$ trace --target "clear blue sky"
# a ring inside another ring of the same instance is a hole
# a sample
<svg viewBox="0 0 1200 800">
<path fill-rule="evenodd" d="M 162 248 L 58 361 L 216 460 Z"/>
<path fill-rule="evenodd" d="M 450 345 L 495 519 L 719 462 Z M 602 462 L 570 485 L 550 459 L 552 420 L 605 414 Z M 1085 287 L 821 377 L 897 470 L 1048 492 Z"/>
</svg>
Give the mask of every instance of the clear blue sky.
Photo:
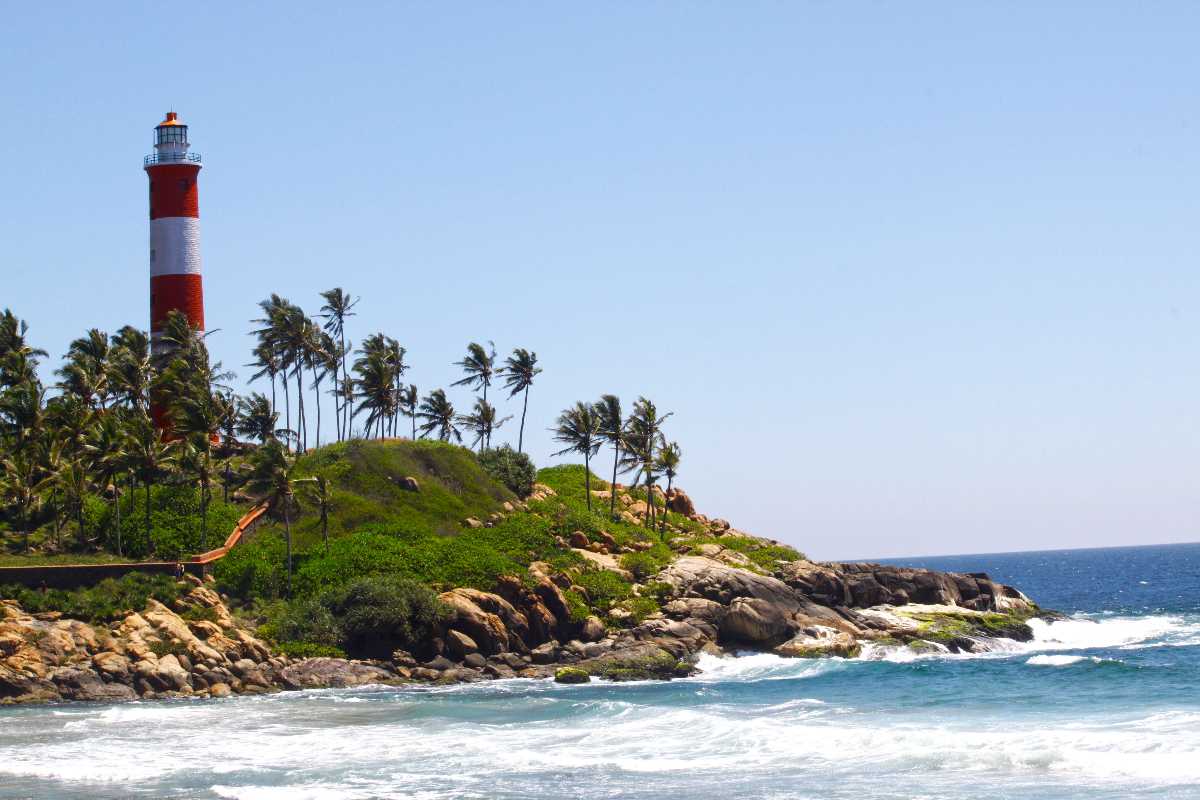
<svg viewBox="0 0 1200 800">
<path fill-rule="evenodd" d="M 546 369 L 531 397 L 532 450 L 539 464 L 551 463 L 548 427 L 564 405 L 614 391 L 628 403 L 644 393 L 675 414 L 667 430 L 685 452 L 681 481 L 702 509 L 826 559 L 1197 540 L 1200 171 L 1200 5 L 1193 3 L 798 3 L 365 5 L 289 4 L 9 4 L 0 31 L 0 257 L 4 304 L 31 321 L 33 339 L 56 355 L 85 328 L 147 323 L 148 229 L 143 154 L 150 152 L 152 127 L 169 108 L 180 112 L 203 159 L 201 210 L 208 319 L 215 355 L 245 374 L 255 302 L 275 290 L 316 313 L 318 291 L 338 284 L 363 297 L 352 336 L 384 329 L 408 347 L 412 379 L 425 391 L 458 378 L 452 365 L 470 339 L 536 349 Z"/>
</svg>

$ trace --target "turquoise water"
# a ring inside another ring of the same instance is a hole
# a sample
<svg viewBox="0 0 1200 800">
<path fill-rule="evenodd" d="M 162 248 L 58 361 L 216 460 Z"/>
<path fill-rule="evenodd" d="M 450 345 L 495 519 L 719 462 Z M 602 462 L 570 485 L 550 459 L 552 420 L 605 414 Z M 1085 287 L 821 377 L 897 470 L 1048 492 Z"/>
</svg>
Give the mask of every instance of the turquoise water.
<svg viewBox="0 0 1200 800">
<path fill-rule="evenodd" d="M 872 650 L 861 660 L 791 661 L 765 655 L 703 660 L 701 676 L 676 682 L 567 687 L 545 682 L 510 681 L 451 688 L 332 690 L 219 700 L 0 709 L 0 797 L 375 798 L 721 798 L 1171 798 L 1200 797 L 1200 545 L 905 560 L 932 568 L 988 572 L 1073 618 L 1036 628 L 1037 641 L 999 654 L 915 657 L 898 650 Z"/>
</svg>

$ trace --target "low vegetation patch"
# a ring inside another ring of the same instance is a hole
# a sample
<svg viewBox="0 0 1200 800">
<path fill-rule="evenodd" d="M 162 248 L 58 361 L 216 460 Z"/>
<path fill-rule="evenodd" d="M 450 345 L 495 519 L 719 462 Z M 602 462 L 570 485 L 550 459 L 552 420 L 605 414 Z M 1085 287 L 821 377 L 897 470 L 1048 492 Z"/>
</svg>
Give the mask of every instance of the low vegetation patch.
<svg viewBox="0 0 1200 800">
<path fill-rule="evenodd" d="M 70 590 L 37 590 L 18 585 L 0 586 L 0 597 L 16 600 L 29 613 L 60 612 L 67 617 L 91 623 L 104 623 L 122 619 L 130 613 L 143 610 L 151 597 L 169 606 L 179 596 L 180 590 L 175 580 L 168 576 L 133 573 L 118 579 L 106 579 L 93 586 Z"/>
</svg>

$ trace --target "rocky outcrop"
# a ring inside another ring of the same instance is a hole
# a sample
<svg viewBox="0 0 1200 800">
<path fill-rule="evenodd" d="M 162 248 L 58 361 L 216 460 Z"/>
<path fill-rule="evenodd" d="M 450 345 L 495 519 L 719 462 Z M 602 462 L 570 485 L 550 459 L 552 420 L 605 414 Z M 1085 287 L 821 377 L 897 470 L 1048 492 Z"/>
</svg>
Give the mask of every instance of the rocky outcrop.
<svg viewBox="0 0 1200 800">
<path fill-rule="evenodd" d="M 610 608 L 606 618 L 573 615 L 563 590 L 581 592 L 572 575 L 535 561 L 526 577 L 502 576 L 490 592 L 460 586 L 439 595 L 450 613 L 433 636 L 410 651 L 396 650 L 389 662 L 323 658 L 293 659 L 272 654 L 266 643 L 238 624 L 212 587 L 192 578 L 181 581 L 182 597 L 171 607 L 150 599 L 145 608 L 107 625 L 92 626 L 54 613 L 30 615 L 12 601 L 0 601 L 0 702 L 75 700 L 115 701 L 157 697 L 204 696 L 215 698 L 279 690 L 417 682 L 448 683 L 501 678 L 554 678 L 560 681 L 668 679 L 693 673 L 699 653 L 756 650 L 792 657 L 857 657 L 867 644 L 956 651 L 988 649 L 998 638 L 1027 639 L 1033 635 L 1025 620 L 1039 611 L 1024 595 L 981 574 L 956 574 L 872 564 L 781 561 L 772 574 L 732 549 L 706 541 L 634 589 L 642 603 L 636 616 L 627 608 Z M 589 548 L 590 567 L 622 572 L 614 557 Z M 586 547 L 606 549 L 616 545 L 597 532 Z M 645 613 L 651 585 L 657 611 Z"/>
<path fill-rule="evenodd" d="M 272 654 L 267 645 L 236 623 L 220 598 L 210 587 L 188 578 L 179 585 L 186 590 L 173 609 L 151 598 L 143 611 L 131 613 L 110 625 L 90 625 L 52 613 L 30 615 L 12 601 L 0 601 L 0 703 L 67 700 L 115 701 L 163 697 L 196 696 L 224 697 L 236 693 L 262 693 L 284 688 L 308 688 L 396 682 L 400 676 L 393 669 L 341 659 L 311 659 L 296 661 Z"/>
</svg>

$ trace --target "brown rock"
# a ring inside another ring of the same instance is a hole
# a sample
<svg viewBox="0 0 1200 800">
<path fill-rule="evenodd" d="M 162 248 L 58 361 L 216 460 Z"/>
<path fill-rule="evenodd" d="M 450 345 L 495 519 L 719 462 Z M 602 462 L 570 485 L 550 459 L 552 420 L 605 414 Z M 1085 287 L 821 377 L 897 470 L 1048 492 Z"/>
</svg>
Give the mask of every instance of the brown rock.
<svg viewBox="0 0 1200 800">
<path fill-rule="evenodd" d="M 489 655 L 507 650 L 509 641 L 508 631 L 500 617 L 479 607 L 471 595 L 477 590 L 459 588 L 439 595 L 440 599 L 454 611 L 455 617 L 450 624 L 451 628 L 467 634 L 477 645 L 480 651 Z"/>
<path fill-rule="evenodd" d="M 340 688 L 358 686 L 375 683 L 387 684 L 396 682 L 398 676 L 377 665 L 342 659 L 321 657 L 308 659 L 290 664 L 280 673 L 280 677 L 285 686 L 292 689 L 324 688 L 329 687 Z"/>
<path fill-rule="evenodd" d="M 694 516 L 696 512 L 694 504 L 688 495 L 682 490 L 674 487 L 666 496 L 666 500 L 668 509 L 674 512 L 690 517 Z"/>
<path fill-rule="evenodd" d="M 474 529 L 484 528 L 483 522 L 473 517 L 469 517 L 464 520 L 463 524 L 468 527 Z"/>
<path fill-rule="evenodd" d="M 591 543 L 586 534 L 582 531 L 576 530 L 571 533 L 569 539 L 569 543 L 571 547 L 584 549 L 588 548 Z"/>
<path fill-rule="evenodd" d="M 461 660 L 466 656 L 478 652 L 478 646 L 475 641 L 465 634 L 456 630 L 447 631 L 445 642 L 452 655 Z"/>
<path fill-rule="evenodd" d="M 605 634 L 606 630 L 602 621 L 597 617 L 593 615 L 589 615 L 583 624 L 580 633 L 580 637 L 583 641 L 588 642 L 596 641 L 602 638 Z"/>
</svg>

